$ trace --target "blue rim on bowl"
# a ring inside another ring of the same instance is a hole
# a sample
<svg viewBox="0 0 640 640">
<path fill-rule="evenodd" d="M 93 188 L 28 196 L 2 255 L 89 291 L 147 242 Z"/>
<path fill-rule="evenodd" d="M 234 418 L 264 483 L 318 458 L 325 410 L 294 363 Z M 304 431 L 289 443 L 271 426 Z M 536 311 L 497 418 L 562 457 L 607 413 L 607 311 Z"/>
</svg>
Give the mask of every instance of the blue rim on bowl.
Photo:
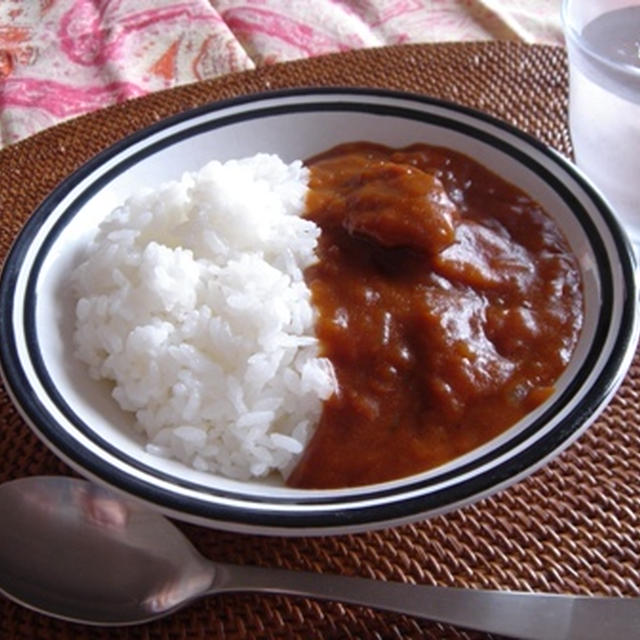
<svg viewBox="0 0 640 640">
<path fill-rule="evenodd" d="M 99 154 L 62 182 L 29 218 L 7 257 L 0 281 L 0 310 L 5 337 L 0 345 L 0 363 L 7 390 L 30 426 L 60 457 L 84 475 L 147 502 L 175 517 L 210 526 L 253 533 L 316 534 L 353 532 L 410 521 L 447 511 L 498 491 L 534 471 L 581 434 L 615 393 L 632 359 L 638 336 L 636 262 L 630 244 L 603 198 L 571 163 L 539 141 L 496 119 L 467 108 L 424 97 L 380 90 L 306 89 L 262 94 L 209 104 L 168 119 L 133 134 Z M 196 168 L 213 158 L 226 159 L 264 151 L 305 158 L 338 143 L 362 138 L 397 147 L 416 142 L 454 146 L 515 181 L 526 190 L 556 205 L 561 224 L 578 258 L 585 282 L 586 320 L 579 348 L 555 393 L 539 410 L 487 445 L 442 467 L 398 481 L 348 490 L 306 491 L 214 478 L 146 458 L 132 441 L 120 440 L 112 420 L 86 402 L 69 372 L 69 346 L 60 332 L 65 311 L 64 277 L 75 253 L 105 215 L 144 179 L 160 183 Z"/>
</svg>

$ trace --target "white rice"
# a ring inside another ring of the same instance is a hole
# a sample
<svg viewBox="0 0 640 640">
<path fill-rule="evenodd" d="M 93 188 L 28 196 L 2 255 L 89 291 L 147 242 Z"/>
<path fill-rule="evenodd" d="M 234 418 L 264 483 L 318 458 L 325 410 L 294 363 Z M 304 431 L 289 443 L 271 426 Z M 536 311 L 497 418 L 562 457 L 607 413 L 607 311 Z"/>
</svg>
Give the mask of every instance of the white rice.
<svg viewBox="0 0 640 640">
<path fill-rule="evenodd" d="M 276 470 L 286 476 L 306 444 L 322 409 L 322 401 L 334 393 L 335 380 L 330 362 L 318 356 L 313 327 L 314 313 L 302 271 L 315 260 L 314 251 L 320 231 L 314 223 L 302 217 L 309 173 L 299 160 L 287 166 L 276 156 L 259 154 L 255 157 L 223 163 L 212 162 L 198 172 L 185 174 L 182 179 L 132 197 L 104 221 L 86 259 L 73 273 L 72 281 L 77 298 L 75 344 L 77 357 L 88 365 L 92 377 L 114 381 L 113 396 L 122 409 L 133 412 L 149 452 L 179 460 L 199 470 L 218 473 L 240 479 L 264 476 Z"/>
</svg>

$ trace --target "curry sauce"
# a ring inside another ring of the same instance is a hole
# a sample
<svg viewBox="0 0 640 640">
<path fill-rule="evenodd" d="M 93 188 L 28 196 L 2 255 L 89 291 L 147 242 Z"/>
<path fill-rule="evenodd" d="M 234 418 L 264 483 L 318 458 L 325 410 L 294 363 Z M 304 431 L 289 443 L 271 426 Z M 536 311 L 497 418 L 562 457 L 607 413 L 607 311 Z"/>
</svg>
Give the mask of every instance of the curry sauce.
<svg viewBox="0 0 640 640">
<path fill-rule="evenodd" d="M 364 142 L 339 146 L 308 161 L 311 173 L 306 215 L 322 228 L 317 262 L 304 272 L 317 313 L 316 328 L 322 353 L 333 362 L 339 390 L 325 403 L 319 426 L 287 481 L 291 487 L 332 488 L 382 482 L 422 471 L 457 457 L 498 435 L 545 400 L 567 364 L 578 339 L 583 317 L 582 285 L 577 262 L 553 220 L 529 196 L 468 157 L 444 148 L 418 145 L 396 150 Z"/>
</svg>

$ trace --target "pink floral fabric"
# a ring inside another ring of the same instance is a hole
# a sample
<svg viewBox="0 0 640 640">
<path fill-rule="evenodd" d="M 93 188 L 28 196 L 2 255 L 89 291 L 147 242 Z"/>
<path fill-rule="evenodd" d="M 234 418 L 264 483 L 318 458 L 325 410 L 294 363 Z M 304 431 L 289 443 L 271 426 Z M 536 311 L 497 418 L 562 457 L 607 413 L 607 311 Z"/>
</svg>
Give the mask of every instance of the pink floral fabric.
<svg viewBox="0 0 640 640">
<path fill-rule="evenodd" d="M 555 44 L 562 43 L 558 0 L 0 0 L 0 146 L 5 146 L 62 121 L 117 102 L 165 88 L 267 64 L 360 48 L 406 43 L 507 39 Z"/>
</svg>

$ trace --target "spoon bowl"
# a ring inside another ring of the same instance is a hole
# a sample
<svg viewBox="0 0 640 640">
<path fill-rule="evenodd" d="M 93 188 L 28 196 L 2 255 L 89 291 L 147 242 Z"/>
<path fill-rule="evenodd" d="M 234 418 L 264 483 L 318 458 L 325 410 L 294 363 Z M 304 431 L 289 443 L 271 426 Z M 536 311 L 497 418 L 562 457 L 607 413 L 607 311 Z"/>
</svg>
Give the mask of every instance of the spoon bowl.
<svg viewBox="0 0 640 640">
<path fill-rule="evenodd" d="M 31 477 L 0 484 L 0 508 L 4 521 L 0 533 L 0 592 L 24 606 L 55 617 L 95 625 L 132 625 L 165 616 L 201 597 L 226 592 L 247 592 L 280 593 L 364 605 L 524 639 L 599 639 L 605 637 L 634 637 L 640 624 L 640 604 L 636 599 L 554 595 L 422 586 L 352 577 L 214 563 L 204 558 L 177 528 L 162 516 L 133 501 L 79 479 L 60 477 Z"/>
<path fill-rule="evenodd" d="M 36 477 L 10 482 L 0 489 L 1 510 L 6 515 L 0 543 L 1 591 L 20 603 L 58 617 L 102 624 L 127 624 L 157 617 L 210 586 L 214 575 L 213 565 L 204 560 L 177 528 L 166 519 L 126 498 L 119 498 L 104 489 L 81 480 L 62 477 Z"/>
</svg>

